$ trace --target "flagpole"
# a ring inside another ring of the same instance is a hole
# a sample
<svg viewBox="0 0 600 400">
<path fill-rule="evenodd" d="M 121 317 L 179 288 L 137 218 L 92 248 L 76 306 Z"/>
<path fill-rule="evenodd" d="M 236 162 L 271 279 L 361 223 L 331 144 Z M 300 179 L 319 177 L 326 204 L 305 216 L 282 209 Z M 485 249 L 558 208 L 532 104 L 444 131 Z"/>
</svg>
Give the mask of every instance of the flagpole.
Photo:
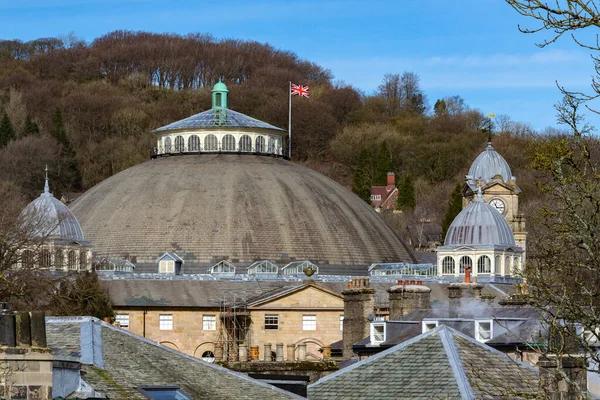
<svg viewBox="0 0 600 400">
<path fill-rule="evenodd" d="M 291 130 L 292 126 L 291 123 L 292 119 L 291 115 L 292 107 L 291 84 L 291 80 L 289 83 L 288 97 L 289 95 L 289 108 L 288 129 L 288 157 L 291 161 L 291 150 L 292 146 L 291 135 Z"/>
</svg>

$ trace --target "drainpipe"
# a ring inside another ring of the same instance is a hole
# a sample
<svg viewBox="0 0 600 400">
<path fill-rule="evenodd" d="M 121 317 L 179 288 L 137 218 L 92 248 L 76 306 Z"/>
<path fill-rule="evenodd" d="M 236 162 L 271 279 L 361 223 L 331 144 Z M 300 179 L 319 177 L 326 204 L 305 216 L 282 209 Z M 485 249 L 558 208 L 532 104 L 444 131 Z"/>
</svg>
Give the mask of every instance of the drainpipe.
<svg viewBox="0 0 600 400">
<path fill-rule="evenodd" d="M 143 316 L 143 336 L 145 339 L 146 335 L 146 321 L 147 307 L 144 307 Z"/>
</svg>

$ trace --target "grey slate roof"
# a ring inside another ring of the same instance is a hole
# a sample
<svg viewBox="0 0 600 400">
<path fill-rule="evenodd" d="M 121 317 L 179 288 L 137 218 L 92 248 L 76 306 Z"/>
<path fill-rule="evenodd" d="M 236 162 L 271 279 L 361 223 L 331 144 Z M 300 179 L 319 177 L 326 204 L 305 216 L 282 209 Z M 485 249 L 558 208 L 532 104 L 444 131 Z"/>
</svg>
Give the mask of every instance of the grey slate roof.
<svg viewBox="0 0 600 400">
<path fill-rule="evenodd" d="M 415 262 L 409 249 L 370 206 L 338 183 L 312 170 L 280 158 L 250 155 L 220 154 L 164 157 L 137 165 L 112 176 L 92 188 L 70 205 L 88 239 L 94 244 L 96 256 L 129 259 L 136 264 L 136 271 L 145 272 L 138 264 L 153 263 L 166 252 L 174 251 L 185 260 L 184 268 L 194 265 L 212 265 L 223 259 L 238 265 L 266 259 L 279 265 L 298 260 L 310 260 L 321 267 L 327 265 L 338 271 L 344 271 L 346 266 L 366 266 L 374 262 Z"/>
<path fill-rule="evenodd" d="M 441 326 L 435 329 L 323 378 L 308 387 L 309 398 L 314 400 L 327 399 L 430 399 L 434 398 L 455 399 L 496 399 L 505 398 L 520 399 L 537 392 L 538 374 L 534 368 L 517 361 L 446 326 Z"/>
<path fill-rule="evenodd" d="M 160 132 L 174 130 L 185 129 L 223 127 L 240 127 L 259 128 L 273 130 L 281 132 L 285 132 L 284 130 L 262 121 L 256 119 L 239 112 L 228 109 L 226 111 L 226 119 L 223 123 L 219 117 L 215 118 L 214 109 L 210 109 L 172 123 L 154 130 L 154 132 Z M 214 122 L 219 120 L 219 125 Z"/>
<path fill-rule="evenodd" d="M 93 323 L 101 326 L 103 368 L 93 365 L 82 365 L 83 379 L 96 390 L 112 399 L 146 399 L 135 389 L 140 386 L 177 386 L 192 399 L 282 399 L 299 397 L 264 383 L 254 380 L 243 374 L 237 373 L 192 357 L 93 318 Z M 84 318 L 47 318 L 47 332 L 48 344 L 54 354 L 69 355 L 72 349 L 80 346 L 80 324 Z"/>
<path fill-rule="evenodd" d="M 115 307 L 193 307 L 219 307 L 219 303 L 225 296 L 228 301 L 232 301 L 235 294 L 237 302 L 242 302 L 286 288 L 300 285 L 298 281 L 270 280 L 240 281 L 218 280 L 188 280 L 121 279 L 117 280 L 100 280 L 101 285 L 108 290 L 112 302 Z M 448 304 L 448 284 L 434 283 L 426 283 L 427 287 L 431 288 L 431 300 L 433 305 Z M 371 286 L 376 290 L 375 301 L 377 305 L 384 306 L 388 303 L 387 289 L 395 284 L 391 283 L 380 283 L 372 282 Z M 332 282 L 317 281 L 318 285 L 339 294 L 348 287 L 348 280 Z M 487 284 L 482 290 L 483 294 L 497 295 L 497 299 L 501 298 L 500 293 Z M 511 292 L 511 286 L 497 284 L 493 286 L 500 287 L 507 292 Z"/>
</svg>

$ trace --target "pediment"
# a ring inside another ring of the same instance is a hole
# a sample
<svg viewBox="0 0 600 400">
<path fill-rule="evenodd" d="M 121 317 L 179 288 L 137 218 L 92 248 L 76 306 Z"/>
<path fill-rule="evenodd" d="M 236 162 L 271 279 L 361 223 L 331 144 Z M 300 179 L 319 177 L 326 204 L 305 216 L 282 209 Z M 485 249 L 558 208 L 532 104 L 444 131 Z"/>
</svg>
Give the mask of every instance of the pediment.
<svg viewBox="0 0 600 400">
<path fill-rule="evenodd" d="M 344 305 L 342 296 L 336 293 L 315 285 L 304 285 L 294 290 L 284 292 L 279 295 L 274 295 L 254 302 L 249 304 L 249 308 L 254 309 L 289 308 L 343 308 Z"/>
</svg>

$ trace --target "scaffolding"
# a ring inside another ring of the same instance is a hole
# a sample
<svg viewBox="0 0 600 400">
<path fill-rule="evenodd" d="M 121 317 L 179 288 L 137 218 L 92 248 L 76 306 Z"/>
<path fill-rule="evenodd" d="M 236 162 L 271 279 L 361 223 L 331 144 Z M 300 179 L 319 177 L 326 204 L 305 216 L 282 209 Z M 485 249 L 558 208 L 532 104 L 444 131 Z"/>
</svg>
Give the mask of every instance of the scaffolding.
<svg viewBox="0 0 600 400">
<path fill-rule="evenodd" d="M 245 303 L 238 303 L 235 294 L 232 301 L 224 297 L 220 302 L 220 326 L 217 344 L 221 344 L 223 351 L 222 361 L 238 361 L 239 346 L 244 343 L 249 351 L 250 337 L 250 316 Z"/>
</svg>

